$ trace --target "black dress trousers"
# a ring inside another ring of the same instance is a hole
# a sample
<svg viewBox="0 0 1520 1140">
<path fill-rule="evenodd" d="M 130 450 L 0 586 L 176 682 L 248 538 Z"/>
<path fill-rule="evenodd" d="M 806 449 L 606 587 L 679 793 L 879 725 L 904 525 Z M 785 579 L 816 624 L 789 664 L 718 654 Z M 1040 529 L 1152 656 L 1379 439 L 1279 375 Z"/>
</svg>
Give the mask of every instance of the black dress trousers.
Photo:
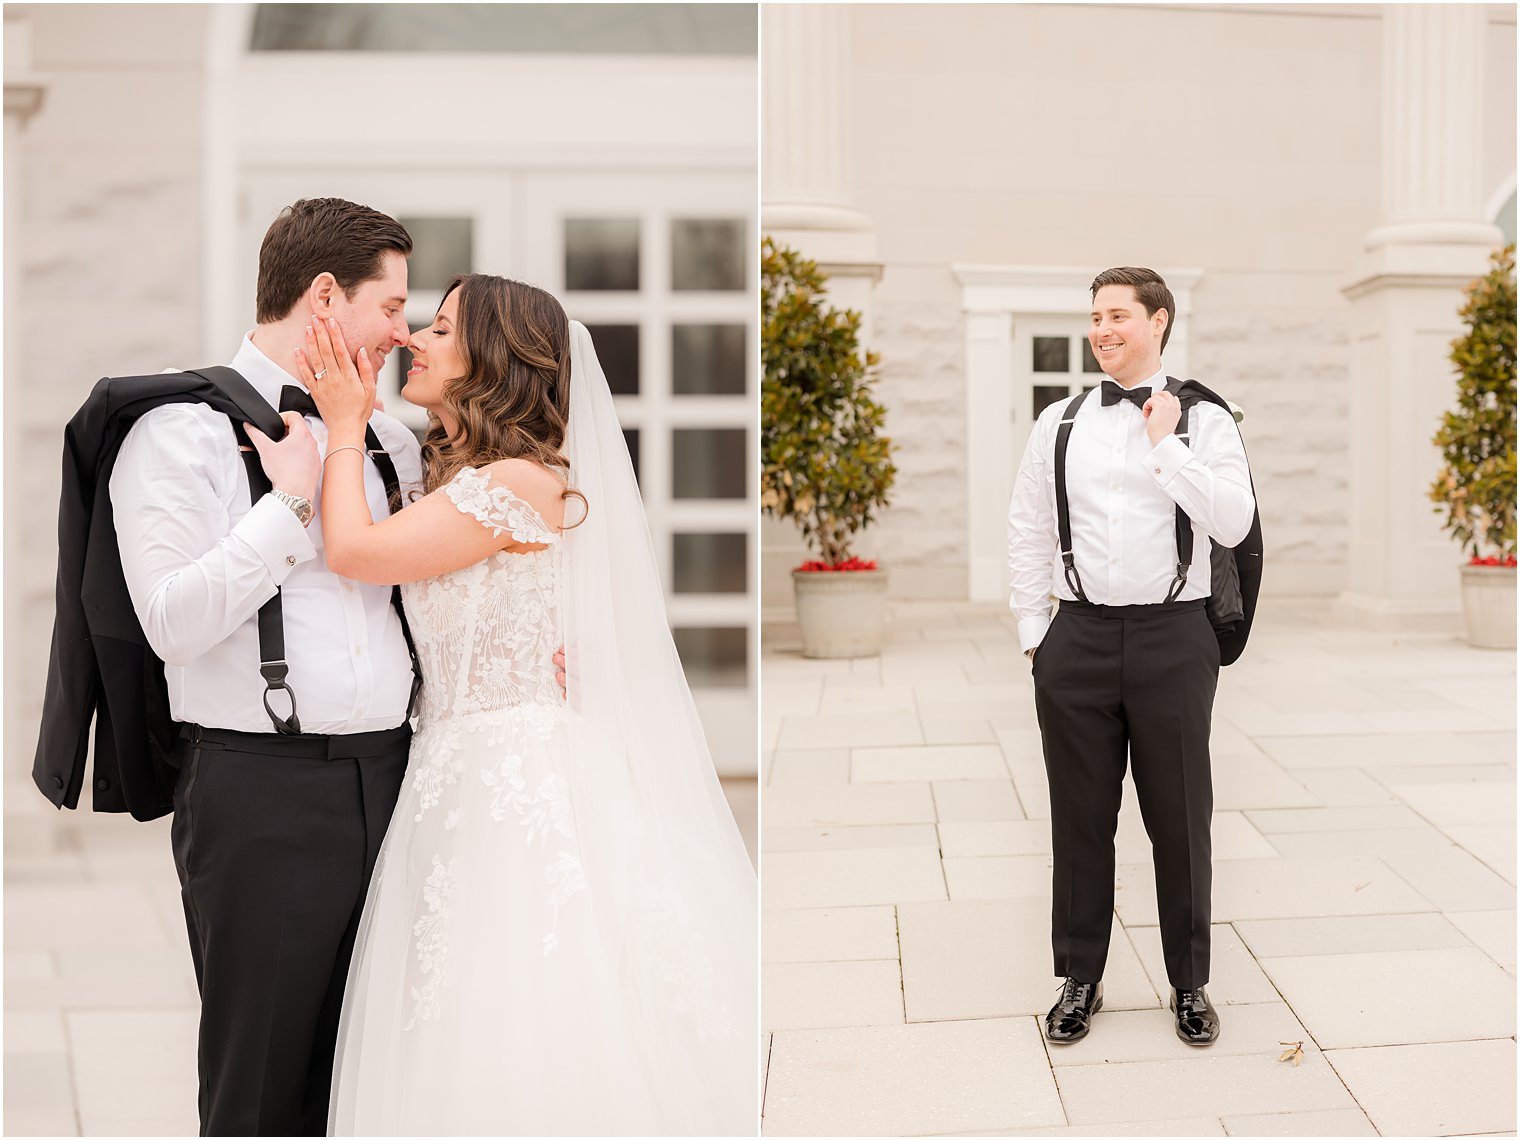
<svg viewBox="0 0 1520 1140">
<path fill-rule="evenodd" d="M 367 886 L 405 774 L 411 729 L 404 725 L 394 730 L 339 736 L 255 734 L 187 727 L 179 745 L 181 765 L 171 834 L 202 1007 L 199 1035 L 199 1106 L 202 1135 L 325 1135 L 335 1042 L 344 987 Z"/>
<path fill-rule="evenodd" d="M 1036 653 L 1032 670 L 1050 792 L 1054 865 L 1052 932 L 1055 974 L 1092 982 L 1102 978 L 1109 945 L 1114 902 L 1115 838 L 1126 760 L 1130 763 L 1144 823 L 1152 844 L 1161 937 L 1169 982 L 1186 990 L 1204 985 L 1209 977 L 1211 869 L 1210 827 L 1213 804 L 1209 750 L 1210 724 L 1219 666 L 1218 644 L 1202 600 L 1168 604 L 1112 607 L 1063 602 Z"/>
</svg>

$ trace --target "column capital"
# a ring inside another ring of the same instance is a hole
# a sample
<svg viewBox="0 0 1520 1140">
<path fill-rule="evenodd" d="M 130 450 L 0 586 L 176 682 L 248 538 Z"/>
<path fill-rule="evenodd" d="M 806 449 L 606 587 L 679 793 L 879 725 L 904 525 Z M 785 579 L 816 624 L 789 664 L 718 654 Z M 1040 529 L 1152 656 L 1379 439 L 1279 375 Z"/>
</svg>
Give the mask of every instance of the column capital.
<svg viewBox="0 0 1520 1140">
<path fill-rule="evenodd" d="M 26 17 L 7 13 L 4 17 L 4 110 L 6 119 L 22 125 L 41 108 L 45 87 L 43 79 L 31 71 L 32 59 L 30 22 Z"/>
</svg>

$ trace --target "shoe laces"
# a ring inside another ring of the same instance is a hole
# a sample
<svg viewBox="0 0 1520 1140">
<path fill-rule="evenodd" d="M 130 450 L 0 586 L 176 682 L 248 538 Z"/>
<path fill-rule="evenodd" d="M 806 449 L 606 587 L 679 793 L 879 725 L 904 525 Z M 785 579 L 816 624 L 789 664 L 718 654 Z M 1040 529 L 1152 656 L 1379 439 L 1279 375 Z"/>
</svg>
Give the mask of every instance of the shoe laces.
<svg viewBox="0 0 1520 1140">
<path fill-rule="evenodd" d="M 1095 983 L 1085 982 L 1080 982 L 1072 978 L 1066 978 L 1060 1000 L 1064 1004 L 1081 1004 Z"/>
</svg>

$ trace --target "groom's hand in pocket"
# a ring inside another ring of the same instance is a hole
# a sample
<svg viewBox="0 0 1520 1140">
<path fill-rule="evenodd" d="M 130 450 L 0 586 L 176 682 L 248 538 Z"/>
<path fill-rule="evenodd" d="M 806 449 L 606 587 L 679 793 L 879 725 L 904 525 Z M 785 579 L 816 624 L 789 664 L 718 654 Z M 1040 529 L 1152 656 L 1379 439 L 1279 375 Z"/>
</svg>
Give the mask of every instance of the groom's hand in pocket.
<svg viewBox="0 0 1520 1140">
<path fill-rule="evenodd" d="M 264 470 L 274 489 L 313 501 L 315 497 L 321 465 L 315 441 L 300 412 L 288 411 L 281 416 L 288 428 L 284 438 L 276 443 L 251 424 L 246 425 L 248 436 L 258 453 Z"/>
</svg>

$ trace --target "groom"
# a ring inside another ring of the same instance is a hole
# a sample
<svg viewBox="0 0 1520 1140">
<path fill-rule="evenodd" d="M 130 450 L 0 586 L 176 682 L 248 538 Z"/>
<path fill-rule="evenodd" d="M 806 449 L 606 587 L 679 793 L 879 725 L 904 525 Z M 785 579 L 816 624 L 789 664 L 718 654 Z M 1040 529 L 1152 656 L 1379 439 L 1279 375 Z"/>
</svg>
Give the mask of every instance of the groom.
<svg viewBox="0 0 1520 1140">
<path fill-rule="evenodd" d="M 1050 790 L 1054 873 L 1052 935 L 1056 974 L 1066 976 L 1062 995 L 1046 1017 L 1046 1036 L 1063 1045 L 1083 1038 L 1102 1003 L 1102 979 L 1113 921 L 1116 825 L 1126 764 L 1130 768 L 1153 853 L 1159 921 L 1177 1033 L 1188 1044 L 1209 1045 L 1219 1036 L 1218 1016 L 1204 989 L 1209 976 L 1212 795 L 1208 736 L 1221 652 L 1204 605 L 1210 593 L 1210 537 L 1231 548 L 1242 541 L 1253 524 L 1255 505 L 1243 446 L 1230 414 L 1211 403 L 1198 402 L 1187 426 L 1188 442 L 1176 436 L 1182 407 L 1167 385 L 1160 358 L 1171 331 L 1176 304 L 1162 277 L 1147 268 L 1115 268 L 1094 279 L 1088 340 L 1105 375 L 1100 391 L 1059 401 L 1039 415 L 1018 473 L 1009 513 L 1010 602 L 1031 667 Z M 1178 507 L 1194 527 L 1193 559 L 1186 569 L 1178 564 Z"/>
<path fill-rule="evenodd" d="M 413 672 L 406 634 L 388 588 L 347 580 L 327 570 L 316 512 L 320 467 L 309 443 L 326 443 L 320 418 L 303 419 L 293 357 L 313 317 L 336 319 L 347 344 L 379 361 L 410 338 L 404 315 L 411 237 L 396 219 L 341 199 L 310 199 L 287 207 L 268 230 L 259 255 L 256 324 L 229 362 L 287 420 L 288 434 L 277 444 L 252 431 L 271 490 L 250 502 L 250 479 L 229 419 L 202 403 L 170 403 L 143 416 L 125 438 L 110 483 L 122 568 L 136 613 L 153 650 L 163 659 L 172 715 L 185 726 L 178 744 L 172 842 L 202 1005 L 198 1055 L 200 1128 L 204 1135 L 325 1135 L 334 1045 L 346 976 L 367 884 L 405 773 L 411 731 L 407 717 Z M 260 667 L 259 607 L 281 590 L 289 693 L 266 693 Z M 370 421 L 404 491 L 421 483 L 420 448 L 409 428 L 379 411 Z M 376 519 L 390 513 L 381 471 L 366 463 L 366 494 Z M 274 720 L 294 712 L 301 732 L 278 733 Z"/>
</svg>

